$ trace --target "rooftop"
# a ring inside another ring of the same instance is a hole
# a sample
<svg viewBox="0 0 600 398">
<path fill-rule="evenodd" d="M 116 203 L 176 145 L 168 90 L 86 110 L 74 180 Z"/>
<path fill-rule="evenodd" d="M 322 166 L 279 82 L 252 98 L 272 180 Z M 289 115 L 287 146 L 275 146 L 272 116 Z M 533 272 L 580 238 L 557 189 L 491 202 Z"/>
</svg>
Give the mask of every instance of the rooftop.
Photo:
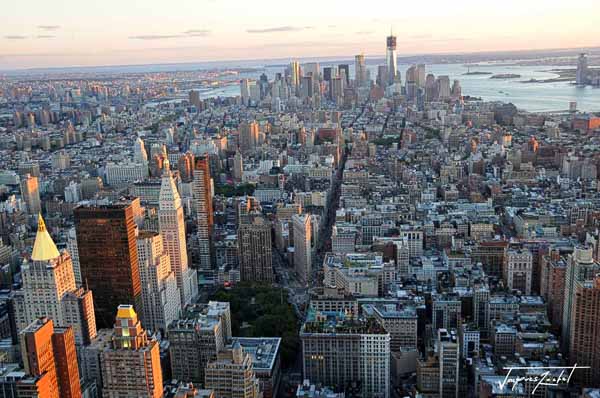
<svg viewBox="0 0 600 398">
<path fill-rule="evenodd" d="M 236 342 L 240 344 L 244 351 L 250 355 L 252 359 L 254 370 L 267 370 L 272 371 L 280 348 L 281 338 L 273 337 L 260 337 L 256 338 L 246 337 L 234 337 L 232 341 L 235 345 Z"/>
</svg>

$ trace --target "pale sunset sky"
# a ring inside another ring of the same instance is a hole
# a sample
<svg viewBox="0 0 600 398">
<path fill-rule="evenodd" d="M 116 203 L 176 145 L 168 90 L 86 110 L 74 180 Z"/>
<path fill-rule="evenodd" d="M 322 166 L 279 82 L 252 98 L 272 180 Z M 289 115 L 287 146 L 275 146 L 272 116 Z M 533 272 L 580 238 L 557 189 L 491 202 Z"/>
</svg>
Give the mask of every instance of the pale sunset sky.
<svg viewBox="0 0 600 398">
<path fill-rule="evenodd" d="M 3 0 L 0 22 L 0 70 L 21 68 L 195 62 L 227 60 L 345 56 L 361 53 L 371 56 L 384 56 L 385 38 L 391 27 L 398 38 L 398 55 L 530 49 L 541 49 L 600 46 L 600 0 L 432 0 L 426 1 L 368 0 L 171 0 Z"/>
</svg>

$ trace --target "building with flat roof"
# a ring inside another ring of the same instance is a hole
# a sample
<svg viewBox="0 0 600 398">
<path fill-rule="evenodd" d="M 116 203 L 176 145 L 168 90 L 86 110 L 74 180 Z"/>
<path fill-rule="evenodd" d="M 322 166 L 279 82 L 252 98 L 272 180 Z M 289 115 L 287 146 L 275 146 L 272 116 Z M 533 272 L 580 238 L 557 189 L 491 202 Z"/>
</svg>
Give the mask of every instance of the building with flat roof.
<svg viewBox="0 0 600 398">
<path fill-rule="evenodd" d="M 306 321 L 300 331 L 300 337 L 302 342 L 303 368 L 304 377 L 309 379 L 313 382 L 328 385 L 348 386 L 353 383 L 361 381 L 364 396 L 375 396 L 385 398 L 390 397 L 390 335 L 377 320 L 370 318 L 362 318 L 348 317 L 343 313 L 317 313 L 309 311 Z"/>
<path fill-rule="evenodd" d="M 233 337 L 232 344 L 239 343 L 244 351 L 251 357 L 255 374 L 259 381 L 260 389 L 264 398 L 272 398 L 277 396 L 281 373 L 281 363 L 280 352 L 281 338 L 273 337 L 260 337 L 256 338 L 248 337 Z"/>
</svg>

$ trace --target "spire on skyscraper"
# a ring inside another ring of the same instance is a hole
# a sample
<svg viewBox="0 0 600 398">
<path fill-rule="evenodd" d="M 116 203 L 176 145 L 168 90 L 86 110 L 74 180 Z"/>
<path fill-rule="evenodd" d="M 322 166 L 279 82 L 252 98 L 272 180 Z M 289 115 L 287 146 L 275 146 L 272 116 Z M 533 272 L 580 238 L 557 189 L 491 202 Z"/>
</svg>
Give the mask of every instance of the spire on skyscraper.
<svg viewBox="0 0 600 398">
<path fill-rule="evenodd" d="M 181 200 L 174 180 L 171 172 L 169 166 L 168 160 L 165 160 L 162 179 L 160 192 L 159 197 L 159 208 L 164 210 L 169 209 L 169 210 L 176 209 L 181 206 Z"/>
<path fill-rule="evenodd" d="M 38 228 L 36 237 L 33 249 L 31 258 L 35 261 L 45 261 L 57 258 L 60 254 L 54 242 L 48 232 L 46 228 L 45 223 L 40 213 L 38 219 Z"/>
</svg>

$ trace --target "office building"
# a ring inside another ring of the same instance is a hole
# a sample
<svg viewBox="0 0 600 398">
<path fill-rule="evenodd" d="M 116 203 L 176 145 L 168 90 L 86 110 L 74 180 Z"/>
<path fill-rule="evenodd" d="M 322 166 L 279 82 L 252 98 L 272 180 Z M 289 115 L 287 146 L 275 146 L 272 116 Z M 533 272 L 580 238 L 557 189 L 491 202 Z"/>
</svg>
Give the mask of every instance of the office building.
<svg viewBox="0 0 600 398">
<path fill-rule="evenodd" d="M 570 348 L 571 332 L 571 328 L 574 323 L 574 319 L 572 311 L 574 307 L 574 303 L 577 282 L 589 280 L 593 278 L 600 270 L 600 264 L 596 263 L 593 258 L 593 251 L 591 247 L 576 247 L 573 253 L 568 255 L 567 262 L 567 267 L 565 275 L 564 290 L 563 310 L 561 328 L 561 345 L 566 349 Z"/>
<path fill-rule="evenodd" d="M 439 329 L 437 339 L 437 349 L 439 364 L 439 376 L 440 398 L 457 398 L 459 393 L 459 378 L 460 356 L 460 347 L 458 337 L 455 330 Z"/>
<path fill-rule="evenodd" d="M 301 280 L 307 283 L 309 282 L 312 270 L 312 228 L 310 215 L 302 214 L 292 216 L 294 251 L 294 267 Z"/>
<path fill-rule="evenodd" d="M 213 218 L 212 193 L 212 183 L 209 160 L 208 156 L 203 156 L 195 159 L 196 163 L 194 168 L 192 185 L 193 209 L 196 219 L 198 247 L 199 247 L 199 268 L 203 271 L 208 271 L 212 270 L 212 240 Z"/>
<path fill-rule="evenodd" d="M 170 324 L 168 329 L 169 343 L 169 352 L 173 379 L 189 381 L 198 384 L 204 383 L 206 365 L 211 360 L 216 358 L 217 354 L 226 345 L 226 326 L 221 318 L 204 315 L 198 315 L 188 319 L 179 319 Z"/>
<path fill-rule="evenodd" d="M 166 331 L 168 325 L 179 317 L 182 307 L 176 276 L 171 267 L 169 256 L 164 246 L 162 236 L 154 231 L 141 231 L 138 235 L 137 240 L 138 260 L 140 272 L 142 303 L 141 319 L 145 329 L 155 331 Z"/>
<path fill-rule="evenodd" d="M 274 281 L 272 261 L 272 254 L 271 227 L 270 223 L 261 217 L 256 217 L 252 223 L 244 223 L 239 225 L 238 232 L 238 244 L 241 279 L 244 281 L 256 281 L 269 282 Z"/>
<path fill-rule="evenodd" d="M 213 390 L 217 398 L 260 398 L 259 382 L 254 373 L 252 359 L 243 349 L 239 342 L 235 342 L 231 347 L 228 347 L 218 353 L 217 358 L 209 362 L 206 367 L 205 382 L 205 388 Z"/>
<path fill-rule="evenodd" d="M 314 81 L 318 81 L 320 77 L 320 66 L 318 62 L 310 62 L 302 65 L 302 67 L 303 77 L 310 76 L 312 76 Z"/>
<path fill-rule="evenodd" d="M 583 53 L 579 55 L 578 60 L 576 72 L 576 84 L 580 85 L 584 85 L 588 84 L 588 77 L 589 71 L 587 54 Z"/>
<path fill-rule="evenodd" d="M 106 327 L 114 321 L 115 310 L 119 305 L 125 303 L 134 305 L 137 309 L 141 307 L 141 289 L 137 251 L 136 234 L 136 225 L 134 216 L 134 207 L 139 204 L 139 199 L 118 201 L 110 204 L 91 203 L 80 206 L 74 209 L 74 213 L 80 264 L 83 282 L 94 292 L 94 300 L 97 324 L 101 327 Z"/>
<path fill-rule="evenodd" d="M 118 308 L 110 345 L 103 350 L 101 354 L 102 382 L 102 393 L 104 398 L 138 397 L 143 398 L 159 398 L 163 396 L 163 382 L 160 361 L 159 344 L 157 340 L 150 338 L 142 326 L 132 305 L 120 305 Z"/>
<path fill-rule="evenodd" d="M 145 148 L 145 145 L 142 139 L 138 137 L 135 142 L 134 147 L 134 155 L 133 159 L 135 163 L 144 164 L 148 165 L 148 157 L 147 152 Z"/>
<path fill-rule="evenodd" d="M 417 86 L 420 88 L 425 88 L 426 78 L 426 65 L 424 64 L 417 64 Z"/>
<path fill-rule="evenodd" d="M 71 258 L 67 251 L 59 252 L 46 228 L 44 221 L 40 215 L 38 219 L 38 229 L 30 261 L 23 262 L 21 270 L 23 288 L 15 295 L 15 310 L 17 329 L 22 330 L 40 317 L 46 317 L 52 320 L 57 327 L 72 327 L 77 345 L 86 345 L 96 336 L 96 328 L 92 292 L 83 288 L 76 287 Z"/>
<path fill-rule="evenodd" d="M 405 352 L 417 350 L 417 328 L 418 318 L 416 308 L 412 306 L 407 306 L 392 304 L 383 304 L 381 305 L 374 305 L 372 309 L 374 317 L 390 334 L 390 350 L 393 352 Z"/>
<path fill-rule="evenodd" d="M 386 38 L 386 60 L 387 74 L 387 86 L 395 83 L 397 75 L 397 51 L 396 53 L 397 40 L 396 36 L 391 35 Z"/>
<path fill-rule="evenodd" d="M 313 97 L 314 81 L 314 79 L 312 75 L 308 75 L 310 76 L 303 76 L 301 80 L 300 93 L 300 98 L 304 99 Z"/>
<path fill-rule="evenodd" d="M 518 250 L 511 249 L 507 251 L 505 259 L 504 278 L 506 285 L 510 290 L 515 290 L 522 293 L 520 294 L 531 295 L 533 264 L 533 255 L 528 249 Z"/>
<path fill-rule="evenodd" d="M 450 81 L 449 76 L 439 76 L 436 80 L 437 89 L 437 93 L 439 100 L 446 100 L 450 99 L 451 93 Z"/>
<path fill-rule="evenodd" d="M 343 82 L 343 87 L 349 86 L 350 82 L 350 72 L 349 65 L 347 64 L 341 64 L 339 65 L 338 66 L 338 77 L 342 78 Z"/>
<path fill-rule="evenodd" d="M 20 345 L 24 369 L 30 378 L 17 382 L 18 396 L 34 396 L 42 398 L 81 398 L 81 391 L 77 357 L 73 332 L 72 328 L 55 328 L 52 320 L 47 318 L 40 318 L 32 323 L 20 333 Z"/>
<path fill-rule="evenodd" d="M 158 214 L 159 222 L 159 230 L 162 237 L 163 244 L 168 256 L 170 263 L 170 270 L 175 273 L 178 288 L 180 296 L 180 307 L 182 308 L 191 303 L 198 293 L 197 271 L 188 267 L 188 261 L 185 226 L 184 213 L 180 197 L 171 172 L 169 168 L 169 163 L 166 159 L 164 166 L 159 199 L 159 210 Z"/>
<path fill-rule="evenodd" d="M 449 294 L 441 294 L 432 298 L 433 302 L 432 305 L 432 324 L 435 329 L 440 329 L 459 328 L 462 320 L 461 311 L 461 302 L 460 297 Z"/>
<path fill-rule="evenodd" d="M 355 55 L 355 83 L 357 87 L 364 87 L 367 83 L 367 70 L 366 66 L 365 57 L 363 54 Z"/>
<path fill-rule="evenodd" d="M 506 241 L 483 241 L 476 245 L 473 250 L 471 255 L 472 263 L 480 263 L 483 265 L 483 269 L 488 276 L 498 278 L 502 278 L 508 244 Z"/>
<path fill-rule="evenodd" d="M 69 229 L 67 236 L 67 250 L 71 256 L 73 270 L 76 286 L 82 286 L 83 282 L 81 276 L 81 271 L 80 267 L 78 249 L 76 235 L 76 231 L 74 227 Z"/>
<path fill-rule="evenodd" d="M 189 103 L 195 107 L 197 108 L 195 109 L 201 110 L 202 108 L 202 104 L 200 96 L 200 92 L 197 90 L 190 90 L 188 94 L 188 99 Z"/>
<path fill-rule="evenodd" d="M 290 85 L 296 90 L 299 88 L 301 80 L 302 74 L 300 63 L 296 61 L 292 61 L 289 66 Z"/>
<path fill-rule="evenodd" d="M 244 173 L 243 166 L 243 157 L 240 151 L 238 150 L 234 155 L 232 176 L 235 182 L 238 183 L 242 182 Z"/>
<path fill-rule="evenodd" d="M 590 368 L 578 370 L 573 374 L 576 381 L 583 385 L 591 387 L 600 387 L 600 274 L 597 274 L 594 278 L 582 281 L 576 281 L 572 307 L 572 319 L 571 332 L 569 346 L 569 362 L 576 365 Z"/>
<path fill-rule="evenodd" d="M 251 356 L 254 373 L 259 382 L 259 385 L 263 398 L 273 398 L 277 396 L 281 375 L 281 363 L 280 352 L 281 338 L 273 337 L 260 337 L 256 338 L 248 337 L 237 337 L 232 340 L 232 346 L 239 342 L 244 352 Z"/>
<path fill-rule="evenodd" d="M 255 121 L 248 123 L 244 123 L 240 124 L 239 131 L 239 148 L 242 153 L 247 153 L 255 150 L 259 142 L 259 124 Z"/>
<path fill-rule="evenodd" d="M 346 386 L 359 380 L 362 384 L 362 396 L 375 396 L 385 398 L 390 398 L 390 335 L 375 319 L 359 319 L 340 313 L 321 313 L 309 312 L 307 319 L 300 331 L 300 338 L 302 342 L 303 368 L 303 377 L 311 382 L 329 386 Z"/>
<path fill-rule="evenodd" d="M 25 203 L 27 208 L 27 212 L 31 215 L 36 215 L 41 213 L 41 203 L 38 178 L 29 174 L 27 174 L 23 176 L 22 175 L 20 183 L 21 195 Z"/>
</svg>

